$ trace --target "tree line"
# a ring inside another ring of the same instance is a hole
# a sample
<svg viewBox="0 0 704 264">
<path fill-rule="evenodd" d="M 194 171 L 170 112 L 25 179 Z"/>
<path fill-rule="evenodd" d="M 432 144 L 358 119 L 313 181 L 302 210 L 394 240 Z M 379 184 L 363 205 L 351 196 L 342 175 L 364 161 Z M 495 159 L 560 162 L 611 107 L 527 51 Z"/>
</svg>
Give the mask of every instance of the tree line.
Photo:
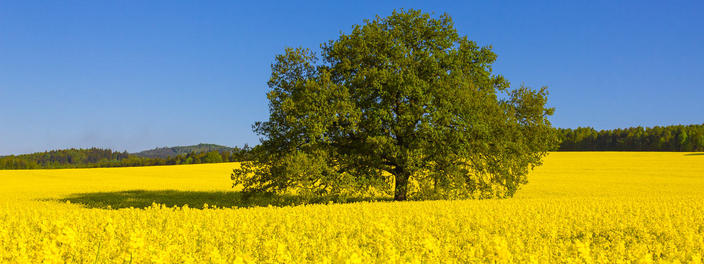
<svg viewBox="0 0 704 264">
<path fill-rule="evenodd" d="M 143 157 L 128 153 L 99 148 L 55 150 L 37 153 L 18 155 L 13 155 L 0 157 L 0 169 L 48 169 L 71 168 L 124 167 L 210 163 L 243 161 L 252 160 L 253 154 L 253 148 L 246 146 L 242 148 L 236 147 L 229 151 L 192 152 L 165 158 Z M 700 125 L 682 125 L 647 127 L 634 127 L 622 129 L 604 130 L 599 130 L 589 127 L 580 127 L 575 129 L 565 128 L 556 128 L 560 143 L 558 151 L 671 151 L 694 152 L 704 151 L 704 124 Z"/>
<path fill-rule="evenodd" d="M 590 127 L 582 127 L 574 129 L 557 129 L 559 137 L 561 141 L 559 148 L 560 151 L 671 151 L 694 152 L 704 151 L 704 124 L 699 125 L 681 125 L 646 127 L 632 127 L 623 129 L 603 130 L 596 130 Z"/>
<path fill-rule="evenodd" d="M 163 165 L 196 164 L 207 163 L 232 162 L 247 160 L 251 154 L 253 148 L 246 146 L 242 148 L 236 147 L 229 151 L 192 152 L 166 158 L 142 157 L 124 152 L 120 152 L 107 149 L 94 148 L 86 149 L 75 149 L 55 150 L 29 154 L 5 156 L 0 157 L 0 169 L 51 169 L 74 168 L 120 167 L 150 166 Z"/>
</svg>

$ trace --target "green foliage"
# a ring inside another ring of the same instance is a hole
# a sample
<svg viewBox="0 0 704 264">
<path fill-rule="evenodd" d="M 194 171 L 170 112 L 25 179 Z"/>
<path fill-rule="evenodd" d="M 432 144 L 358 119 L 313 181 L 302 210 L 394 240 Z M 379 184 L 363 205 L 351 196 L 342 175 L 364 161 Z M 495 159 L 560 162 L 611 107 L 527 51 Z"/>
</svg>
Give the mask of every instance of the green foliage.
<svg viewBox="0 0 704 264">
<path fill-rule="evenodd" d="M 35 161 L 23 159 L 18 157 L 12 156 L 6 156 L 0 158 L 0 168 L 5 169 L 34 169 L 39 168 L 39 166 Z"/>
<path fill-rule="evenodd" d="M 395 200 L 433 198 L 498 197 L 511 196 L 526 180 L 526 175 L 557 142 L 554 133 L 546 117 L 554 111 L 546 107 L 547 89 L 533 90 L 523 87 L 513 90 L 501 75 L 492 74 L 491 64 L 497 59 L 489 47 L 481 47 L 466 37 L 458 35 L 449 16 L 432 17 L 419 11 L 411 10 L 398 12 L 354 26 L 352 32 L 322 45 L 320 58 L 308 49 L 288 49 L 274 62 L 267 96 L 270 102 L 270 117 L 268 121 L 255 123 L 254 130 L 263 137 L 261 149 L 254 154 L 254 159 L 232 173 L 234 184 L 243 186 L 245 191 L 286 193 L 293 192 L 306 195 L 393 194 Z"/>
<path fill-rule="evenodd" d="M 129 161 L 130 154 L 123 152 L 116 152 L 111 150 L 94 148 L 88 149 L 77 149 L 55 150 L 37 153 L 0 157 L 0 169 L 28 169 L 51 168 L 63 168 L 86 167 L 93 167 L 87 165 L 113 166 L 120 163 Z"/>
<path fill-rule="evenodd" d="M 76 168 L 119 167 L 149 166 L 162 165 L 191 164 L 207 163 L 230 162 L 250 160 L 252 149 L 246 145 L 242 148 L 229 148 L 230 151 L 191 152 L 163 158 L 154 157 L 154 158 L 143 157 L 125 152 L 116 152 L 111 150 L 94 148 L 88 149 L 77 149 L 55 150 L 30 154 L 16 155 L 0 157 L 0 169 L 43 169 Z"/>
<path fill-rule="evenodd" d="M 692 125 L 658 126 L 650 128 L 634 127 L 624 129 L 604 130 L 598 131 L 589 127 L 582 127 L 575 129 L 557 129 L 561 142 L 559 150 L 568 151 L 668 151 L 683 151 L 687 152 L 704 151 L 704 124 L 701 125 Z"/>
<path fill-rule="evenodd" d="M 238 147 L 232 148 L 228 147 L 214 144 L 202 144 L 187 146 L 163 147 L 143 151 L 133 154 L 141 157 L 152 158 L 159 158 L 166 159 L 170 157 L 174 157 L 180 155 L 184 155 L 188 154 L 192 152 L 199 153 L 205 153 L 215 151 L 223 153 L 227 152 L 231 152 Z"/>
<path fill-rule="evenodd" d="M 203 163 L 218 163 L 223 162 L 223 159 L 221 154 L 216 151 L 211 151 L 213 152 L 208 152 L 204 158 L 202 160 Z"/>
</svg>

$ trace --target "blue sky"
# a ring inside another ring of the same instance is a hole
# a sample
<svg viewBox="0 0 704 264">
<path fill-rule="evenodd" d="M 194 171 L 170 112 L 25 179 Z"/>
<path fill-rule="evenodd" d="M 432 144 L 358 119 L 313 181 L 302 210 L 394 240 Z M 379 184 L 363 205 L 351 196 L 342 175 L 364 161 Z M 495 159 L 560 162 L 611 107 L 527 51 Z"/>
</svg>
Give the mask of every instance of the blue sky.
<svg viewBox="0 0 704 264">
<path fill-rule="evenodd" d="M 138 151 L 155 147 L 205 143 L 229 145 L 256 144 L 259 138 L 251 131 L 251 123 L 268 118 L 266 83 L 274 56 L 287 47 L 301 46 L 313 49 L 375 15 L 388 16 L 394 8 L 412 8 L 439 14 L 446 12 L 452 16 L 459 32 L 482 45 L 492 45 L 499 58 L 493 69 L 508 78 L 515 87 L 523 83 L 536 88 L 546 85 L 550 91 L 549 104 L 557 108 L 551 120 L 556 127 L 592 126 L 599 129 L 638 126 L 704 123 L 704 11 L 704 2 L 652 1 L 560 1 L 550 2 L 516 1 L 451 2 L 331 1 L 296 3 L 286 2 L 182 1 L 0 1 L 0 155 L 23 153 L 73 147 L 101 147 L 119 150 Z"/>
</svg>

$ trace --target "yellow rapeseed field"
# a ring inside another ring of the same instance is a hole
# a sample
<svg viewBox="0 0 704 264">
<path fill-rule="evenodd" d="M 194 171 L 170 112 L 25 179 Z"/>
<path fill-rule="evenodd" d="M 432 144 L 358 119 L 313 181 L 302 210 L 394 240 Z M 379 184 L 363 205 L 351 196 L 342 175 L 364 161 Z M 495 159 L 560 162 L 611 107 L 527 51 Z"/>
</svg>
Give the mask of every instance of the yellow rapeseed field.
<svg viewBox="0 0 704 264">
<path fill-rule="evenodd" d="M 545 163 L 529 176 L 529 182 L 511 199 L 489 200 L 403 202 L 370 202 L 273 207 L 231 208 L 242 205 L 257 205 L 243 203 L 241 195 L 230 188 L 229 173 L 236 163 L 129 168 L 0 171 L 0 263 L 376 263 L 652 263 L 701 263 L 704 255 L 704 155 L 693 153 L 611 152 L 560 152 L 550 154 Z"/>
</svg>

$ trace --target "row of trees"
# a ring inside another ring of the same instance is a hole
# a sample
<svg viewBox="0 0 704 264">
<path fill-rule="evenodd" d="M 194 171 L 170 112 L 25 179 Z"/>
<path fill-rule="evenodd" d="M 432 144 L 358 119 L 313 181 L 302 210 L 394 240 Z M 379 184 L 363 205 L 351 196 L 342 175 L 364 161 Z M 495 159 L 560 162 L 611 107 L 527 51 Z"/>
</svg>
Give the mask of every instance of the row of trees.
<svg viewBox="0 0 704 264">
<path fill-rule="evenodd" d="M 0 169 L 43 169 L 145 166 L 230 162 L 252 160 L 253 154 L 252 148 L 246 146 L 242 148 L 236 147 L 229 151 L 193 152 L 166 158 L 143 157 L 127 153 L 97 148 L 56 150 L 30 154 L 0 157 Z M 695 125 L 656 126 L 651 128 L 637 127 L 609 130 L 596 130 L 590 127 L 582 127 L 574 129 L 557 128 L 557 132 L 560 142 L 559 151 L 680 151 L 689 152 L 704 151 L 704 125 Z"/>
<path fill-rule="evenodd" d="M 650 128 L 634 127 L 624 129 L 604 130 L 598 131 L 589 127 L 582 127 L 575 129 L 557 129 L 561 142 L 559 150 L 564 151 L 680 151 L 689 152 L 704 151 L 704 124 L 700 125 L 690 125 L 658 126 Z"/>
<path fill-rule="evenodd" d="M 76 168 L 115 167 L 149 166 L 162 165 L 194 164 L 207 163 L 232 162 L 247 160 L 251 152 L 251 148 L 247 147 L 241 148 L 236 147 L 231 151 L 193 152 L 166 158 L 154 158 L 142 157 L 124 152 L 119 152 L 106 149 L 93 148 L 89 149 L 76 149 L 56 150 L 30 154 L 6 156 L 0 158 L 0 169 L 43 169 Z"/>
</svg>

